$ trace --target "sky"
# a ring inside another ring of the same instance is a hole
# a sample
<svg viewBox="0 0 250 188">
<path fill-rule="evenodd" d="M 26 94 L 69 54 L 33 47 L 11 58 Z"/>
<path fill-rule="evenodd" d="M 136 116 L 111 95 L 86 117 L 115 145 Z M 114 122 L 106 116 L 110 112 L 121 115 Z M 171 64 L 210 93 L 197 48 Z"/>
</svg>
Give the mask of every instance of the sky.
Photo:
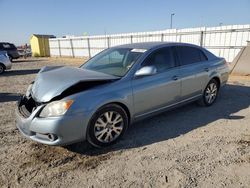
<svg viewBox="0 0 250 188">
<path fill-rule="evenodd" d="M 218 26 L 221 22 L 223 25 L 240 24 L 250 24 L 250 0 L 0 0 L 0 41 L 12 42 L 17 45 L 29 43 L 30 36 L 34 33 L 37 34 L 51 34 L 60 37 L 67 35 L 73 35 L 78 36 L 86 34 L 91 35 L 119 33 L 162 30 L 170 28 L 170 15 L 174 12 L 173 21 L 173 28 L 184 28 L 206 26 Z"/>
</svg>

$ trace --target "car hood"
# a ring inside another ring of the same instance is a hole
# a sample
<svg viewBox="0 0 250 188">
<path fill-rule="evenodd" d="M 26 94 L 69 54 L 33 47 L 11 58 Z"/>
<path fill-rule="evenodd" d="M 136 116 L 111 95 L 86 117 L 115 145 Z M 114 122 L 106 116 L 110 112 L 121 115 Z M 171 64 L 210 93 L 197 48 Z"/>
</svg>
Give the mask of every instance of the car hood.
<svg viewBox="0 0 250 188">
<path fill-rule="evenodd" d="M 36 78 L 31 90 L 32 96 L 36 102 L 47 102 L 63 93 L 66 90 L 72 86 L 73 86 L 80 83 L 82 84 L 91 82 L 96 81 L 102 81 L 115 80 L 120 78 L 118 77 L 98 72 L 80 68 L 67 67 L 59 66 L 46 66 L 48 67 L 43 67 L 39 72 Z"/>
</svg>

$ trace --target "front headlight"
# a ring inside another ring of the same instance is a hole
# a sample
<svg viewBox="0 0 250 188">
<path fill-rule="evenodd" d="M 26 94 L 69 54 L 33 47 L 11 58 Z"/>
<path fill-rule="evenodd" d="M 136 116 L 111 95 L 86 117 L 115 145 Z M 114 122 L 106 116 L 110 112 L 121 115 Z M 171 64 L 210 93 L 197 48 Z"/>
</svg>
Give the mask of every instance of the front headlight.
<svg viewBox="0 0 250 188">
<path fill-rule="evenodd" d="M 65 114 L 68 109 L 69 109 L 73 102 L 73 100 L 68 100 L 66 101 L 55 101 L 48 104 L 43 108 L 39 116 L 42 117 L 52 117 L 61 116 Z"/>
</svg>

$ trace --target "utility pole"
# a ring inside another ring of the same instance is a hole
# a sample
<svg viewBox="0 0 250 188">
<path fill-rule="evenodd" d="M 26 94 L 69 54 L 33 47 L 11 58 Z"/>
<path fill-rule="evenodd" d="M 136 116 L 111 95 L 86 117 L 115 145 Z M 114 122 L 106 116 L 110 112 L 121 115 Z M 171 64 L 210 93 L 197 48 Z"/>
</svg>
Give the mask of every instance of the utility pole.
<svg viewBox="0 0 250 188">
<path fill-rule="evenodd" d="M 170 29 L 172 29 L 173 21 L 173 17 L 175 14 L 176 13 L 171 13 L 171 20 L 170 25 Z"/>
<path fill-rule="evenodd" d="M 106 26 L 104 29 L 104 34 L 105 46 L 108 46 L 107 41 L 106 43 L 107 37 Z"/>
</svg>

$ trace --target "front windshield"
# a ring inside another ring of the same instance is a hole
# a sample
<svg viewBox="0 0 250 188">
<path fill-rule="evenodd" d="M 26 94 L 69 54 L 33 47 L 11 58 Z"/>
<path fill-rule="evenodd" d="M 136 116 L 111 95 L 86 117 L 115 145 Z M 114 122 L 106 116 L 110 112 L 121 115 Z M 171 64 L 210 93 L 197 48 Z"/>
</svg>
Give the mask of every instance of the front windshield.
<svg viewBox="0 0 250 188">
<path fill-rule="evenodd" d="M 116 76 L 122 77 L 127 73 L 130 68 L 135 62 L 146 50 L 142 49 L 124 48 L 112 48 L 103 51 L 95 56 L 87 62 L 80 67 L 82 68 L 100 72 Z"/>
</svg>

